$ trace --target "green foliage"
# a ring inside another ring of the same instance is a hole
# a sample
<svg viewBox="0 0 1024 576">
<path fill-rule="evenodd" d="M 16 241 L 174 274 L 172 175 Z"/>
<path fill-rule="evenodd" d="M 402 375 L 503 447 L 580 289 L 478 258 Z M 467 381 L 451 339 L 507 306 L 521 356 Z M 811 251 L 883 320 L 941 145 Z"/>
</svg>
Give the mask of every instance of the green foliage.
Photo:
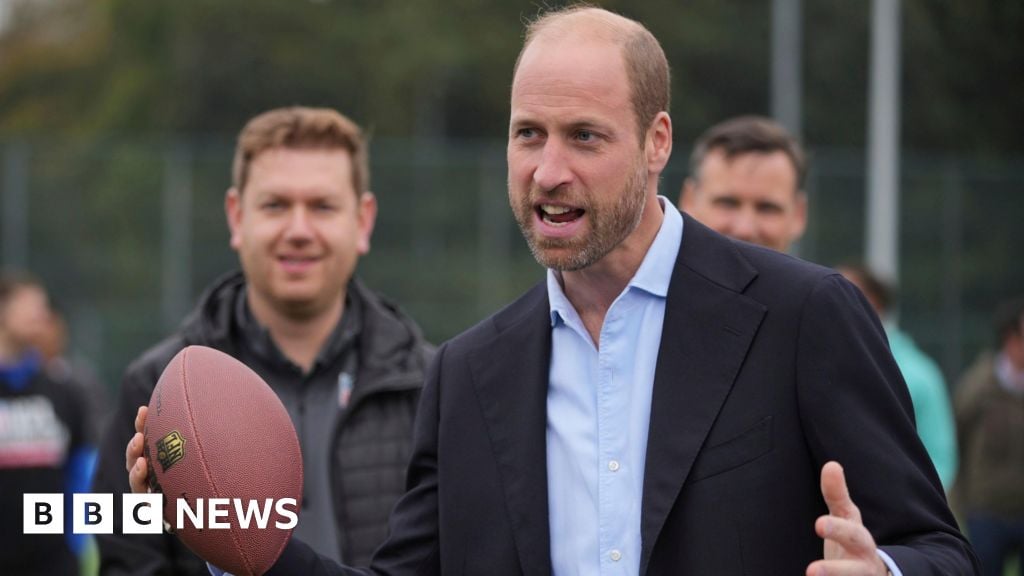
<svg viewBox="0 0 1024 576">
<path fill-rule="evenodd" d="M 31 9 L 33 2 L 20 4 L 26 15 L 0 41 L 0 134 L 30 133 L 197 132 L 233 133 L 246 118 L 263 109 L 293 103 L 334 106 L 385 136 L 494 137 L 504 132 L 511 67 L 521 42 L 521 22 L 539 12 L 537 1 L 454 0 L 450 2 L 229 0 L 207 1 L 59 0 Z M 904 139 L 909 148 L 981 151 L 1022 150 L 1016 128 L 1024 119 L 1024 79 L 1019 66 L 1024 50 L 1024 5 L 1016 1 L 946 2 L 907 0 L 903 2 Z M 769 112 L 771 1 L 741 2 L 647 0 L 641 3 L 607 0 L 602 5 L 646 22 L 664 45 L 674 72 L 676 132 L 684 146 L 709 123 L 738 113 Z M 804 2 L 804 92 L 807 140 L 816 145 L 860 146 L 864 143 L 870 4 L 854 2 Z"/>
</svg>

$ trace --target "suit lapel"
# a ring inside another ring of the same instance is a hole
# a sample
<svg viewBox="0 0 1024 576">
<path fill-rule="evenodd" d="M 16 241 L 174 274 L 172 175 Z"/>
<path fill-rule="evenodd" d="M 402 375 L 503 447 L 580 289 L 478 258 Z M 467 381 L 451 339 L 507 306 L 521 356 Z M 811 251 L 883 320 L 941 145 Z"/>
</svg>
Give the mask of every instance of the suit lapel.
<svg viewBox="0 0 1024 576">
<path fill-rule="evenodd" d="M 542 284 L 536 287 L 522 300 L 497 315 L 494 320 L 499 332 L 493 341 L 484 345 L 472 359 L 473 378 L 500 474 L 517 550 L 524 574 L 542 576 L 551 575 L 546 458 L 546 413 L 551 343 L 551 329 L 546 287 Z"/>
<path fill-rule="evenodd" d="M 765 311 L 763 306 L 740 293 L 757 273 L 728 242 L 686 216 L 683 241 L 668 292 L 662 337 L 655 374 L 643 491 L 641 530 L 642 546 L 640 574 L 646 573 L 653 548 L 708 433 L 730 391 Z"/>
</svg>

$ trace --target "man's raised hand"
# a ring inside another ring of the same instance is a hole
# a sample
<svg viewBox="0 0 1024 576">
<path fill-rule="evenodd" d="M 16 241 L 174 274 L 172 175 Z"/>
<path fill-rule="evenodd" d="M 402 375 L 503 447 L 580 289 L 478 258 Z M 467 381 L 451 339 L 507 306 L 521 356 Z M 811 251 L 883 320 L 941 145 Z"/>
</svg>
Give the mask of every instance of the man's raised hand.
<svg viewBox="0 0 1024 576">
<path fill-rule="evenodd" d="M 859 510 L 850 497 L 842 467 L 837 462 L 831 461 L 823 466 L 821 474 L 821 491 L 830 513 L 818 518 L 815 523 L 815 531 L 824 541 L 824 558 L 811 563 L 806 570 L 807 576 L 884 576 L 889 571 L 878 554 L 877 547 L 871 534 L 863 524 Z"/>
</svg>

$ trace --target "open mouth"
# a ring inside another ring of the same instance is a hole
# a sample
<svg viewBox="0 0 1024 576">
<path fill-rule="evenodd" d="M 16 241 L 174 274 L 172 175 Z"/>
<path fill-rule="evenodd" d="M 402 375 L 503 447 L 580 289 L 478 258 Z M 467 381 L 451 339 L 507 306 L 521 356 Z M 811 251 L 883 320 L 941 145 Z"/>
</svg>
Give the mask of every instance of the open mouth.
<svg viewBox="0 0 1024 576">
<path fill-rule="evenodd" d="M 540 204 L 535 208 L 540 219 L 547 224 L 557 227 L 566 225 L 577 220 L 583 216 L 586 211 L 582 209 L 548 204 Z"/>
</svg>

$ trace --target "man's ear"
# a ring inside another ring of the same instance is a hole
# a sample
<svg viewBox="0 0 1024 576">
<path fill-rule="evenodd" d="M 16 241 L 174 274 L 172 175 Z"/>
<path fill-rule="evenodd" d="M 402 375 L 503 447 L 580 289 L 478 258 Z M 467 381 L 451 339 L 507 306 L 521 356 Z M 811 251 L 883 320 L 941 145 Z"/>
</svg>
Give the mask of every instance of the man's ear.
<svg viewBox="0 0 1024 576">
<path fill-rule="evenodd" d="M 360 255 L 365 255 L 370 251 L 372 234 L 374 229 L 378 209 L 378 205 L 375 196 L 372 192 L 368 191 L 362 194 L 358 201 L 357 222 L 359 236 L 357 242 L 357 250 Z"/>
<path fill-rule="evenodd" d="M 225 214 L 230 233 L 230 246 L 236 251 L 240 248 L 241 242 L 241 221 L 243 216 L 242 209 L 242 201 L 241 194 L 236 188 L 232 187 L 226 192 L 224 204 Z"/>
<path fill-rule="evenodd" d="M 648 166 L 648 173 L 659 174 L 664 170 L 672 151 L 672 125 L 670 116 L 663 111 L 657 114 L 647 132 L 645 144 L 645 150 Z"/>
<path fill-rule="evenodd" d="M 802 237 L 806 229 L 807 223 L 808 199 L 806 193 L 799 189 L 796 194 L 795 216 L 791 231 L 791 242 L 796 242 Z"/>
</svg>

